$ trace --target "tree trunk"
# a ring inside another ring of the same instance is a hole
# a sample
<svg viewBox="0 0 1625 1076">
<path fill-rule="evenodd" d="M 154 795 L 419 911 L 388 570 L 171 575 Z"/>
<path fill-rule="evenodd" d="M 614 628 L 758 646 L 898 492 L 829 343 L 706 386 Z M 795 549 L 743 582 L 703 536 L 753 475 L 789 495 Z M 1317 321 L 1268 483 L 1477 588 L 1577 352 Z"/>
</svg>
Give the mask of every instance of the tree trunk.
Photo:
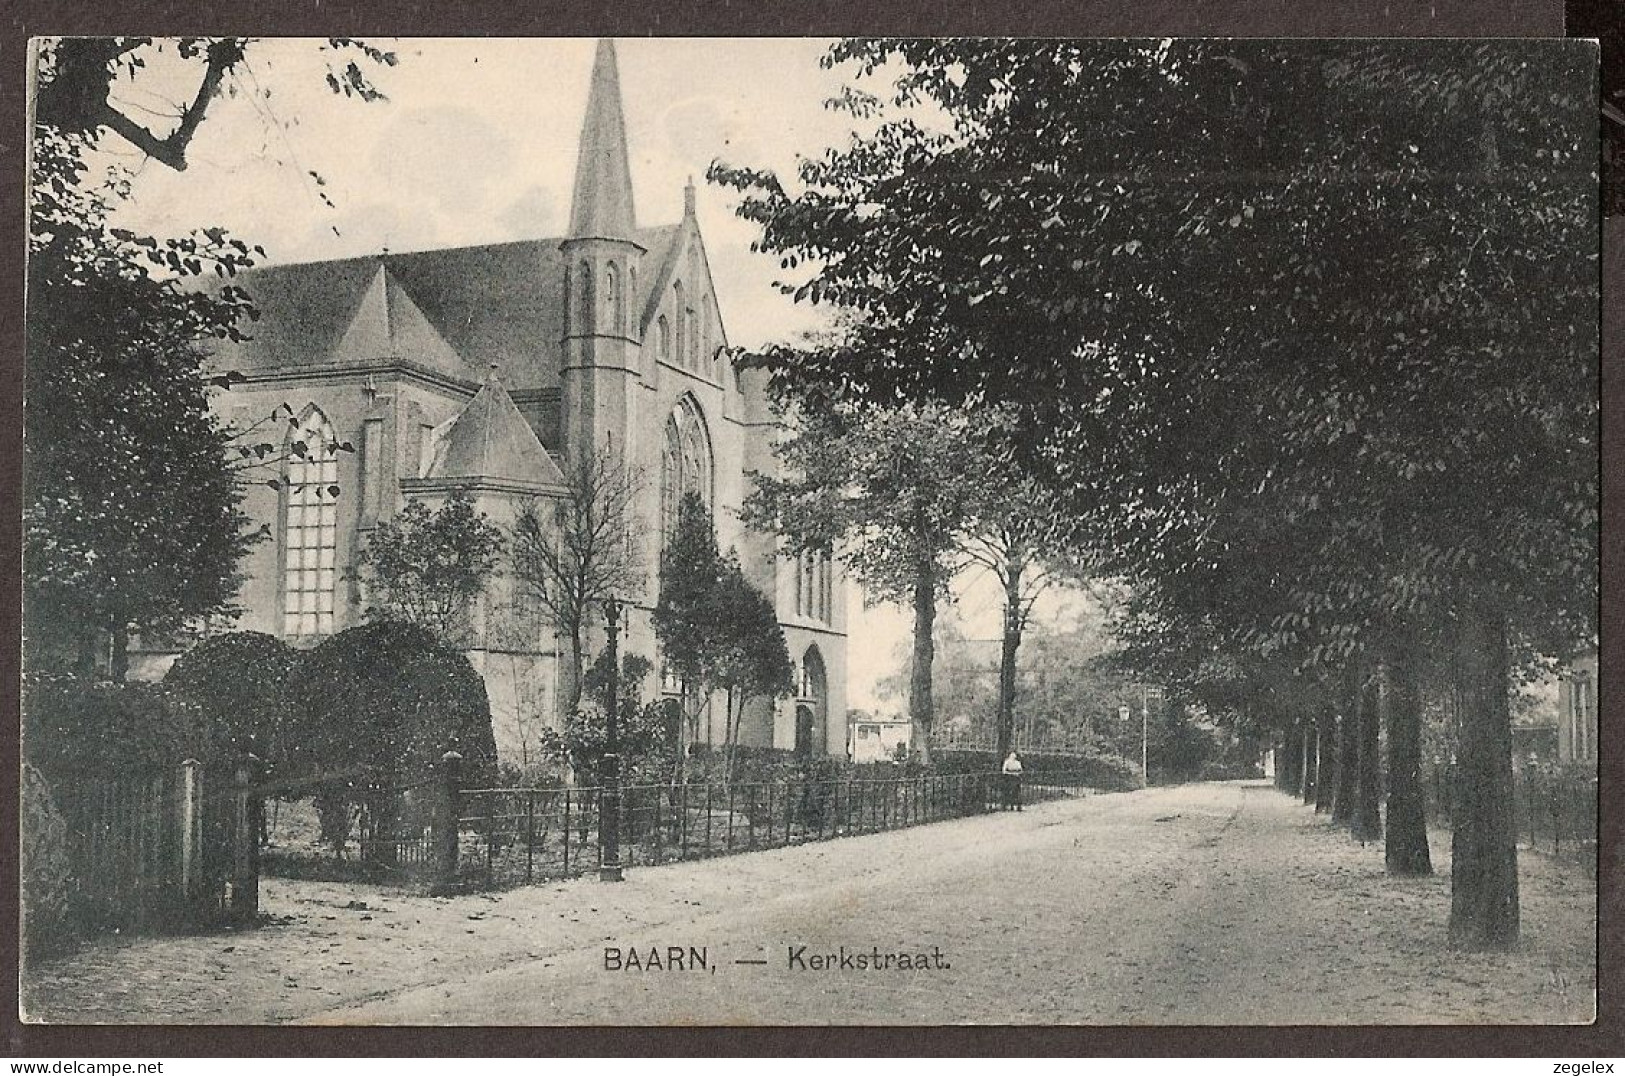
<svg viewBox="0 0 1625 1076">
<path fill-rule="evenodd" d="M 127 679 L 129 664 L 129 632 L 126 626 L 121 625 L 112 629 L 109 662 L 109 676 L 116 683 L 122 683 Z"/>
<path fill-rule="evenodd" d="M 580 703 L 585 655 L 585 646 L 581 624 L 577 623 L 569 628 L 568 635 L 570 646 L 569 658 L 561 670 L 560 697 L 560 717 L 566 719 L 577 712 Z"/>
<path fill-rule="evenodd" d="M 1469 949 L 1506 949 L 1515 945 L 1519 936 L 1519 905 L 1508 692 L 1508 659 L 1505 623 L 1500 610 L 1479 599 L 1470 603 L 1458 619 L 1452 650 L 1458 741 L 1452 809 L 1452 904 L 1448 935 L 1452 944 Z"/>
<path fill-rule="evenodd" d="M 1008 559 L 1005 583 L 1005 602 L 996 724 L 996 761 L 1003 761 L 1013 748 L 1014 708 L 1016 689 L 1016 658 L 1021 639 L 1021 568 L 1013 553 Z"/>
<path fill-rule="evenodd" d="M 1306 719 L 1303 724 L 1302 741 L 1303 762 L 1301 787 L 1302 799 L 1305 804 L 1313 804 L 1319 780 L 1317 734 L 1315 725 Z"/>
<path fill-rule="evenodd" d="M 1334 822 L 1347 825 L 1352 823 L 1355 812 L 1357 789 L 1359 709 L 1358 684 L 1351 673 L 1345 680 L 1339 706 L 1336 754 L 1336 783 L 1333 795 L 1332 818 Z"/>
<path fill-rule="evenodd" d="M 1381 668 L 1381 698 L 1388 740 L 1388 803 L 1385 854 L 1387 872 L 1398 875 L 1426 875 L 1432 873 L 1428 841 L 1424 796 L 1421 775 L 1421 708 L 1415 661 L 1416 637 L 1408 632 L 1397 636 L 1384 658 Z"/>
<path fill-rule="evenodd" d="M 76 675 L 87 679 L 95 675 L 98 663 L 100 631 L 90 631 L 80 636 L 76 647 L 73 668 Z"/>
<path fill-rule="evenodd" d="M 1335 710 L 1322 706 L 1317 714 L 1317 777 L 1314 802 L 1316 814 L 1331 812 L 1336 784 L 1336 767 L 1337 716 Z"/>
<path fill-rule="evenodd" d="M 1281 776 L 1281 790 L 1290 795 L 1297 795 L 1300 791 L 1302 775 L 1302 760 L 1301 743 L 1295 727 L 1289 727 L 1284 733 L 1280 742 L 1280 761 L 1278 765 L 1278 772 Z"/>
<path fill-rule="evenodd" d="M 724 728 L 725 772 L 725 786 L 731 786 L 733 780 L 735 756 L 733 740 L 733 726 L 734 692 L 731 688 L 726 691 L 725 704 Z"/>
<path fill-rule="evenodd" d="M 936 594 L 936 564 L 934 558 L 922 554 L 917 561 L 914 589 L 914 627 L 909 699 L 909 711 L 914 739 L 920 744 L 921 761 L 929 764 L 931 732 L 933 721 L 932 668 L 934 657 L 934 629 Z"/>
<path fill-rule="evenodd" d="M 1379 751 L 1380 721 L 1377 680 L 1370 669 L 1361 669 L 1357 700 L 1357 783 L 1354 812 L 1351 822 L 1351 832 L 1362 844 L 1379 840 L 1382 835 L 1381 802 L 1381 761 Z"/>
</svg>

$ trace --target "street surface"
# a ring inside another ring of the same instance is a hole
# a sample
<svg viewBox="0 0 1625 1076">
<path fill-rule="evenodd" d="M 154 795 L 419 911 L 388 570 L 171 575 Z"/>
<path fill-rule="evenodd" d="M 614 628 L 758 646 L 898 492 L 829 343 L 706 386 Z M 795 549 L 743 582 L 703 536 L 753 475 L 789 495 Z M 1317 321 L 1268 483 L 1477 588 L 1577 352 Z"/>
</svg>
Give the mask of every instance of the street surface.
<svg viewBox="0 0 1625 1076">
<path fill-rule="evenodd" d="M 252 933 L 101 946 L 42 967 L 26 992 L 32 1014 L 53 1020 L 459 1024 L 822 1024 L 1053 1023 L 1105 1024 L 1587 1022 L 1594 1012 L 1596 886 L 1580 870 L 1522 851 L 1524 945 L 1514 954 L 1453 954 L 1444 944 L 1449 895 L 1447 834 L 1434 834 L 1434 878 L 1388 879 L 1379 846 L 1362 847 L 1265 782 L 1201 784 L 1089 797 L 867 837 L 629 872 L 618 887 L 590 879 L 482 896 L 428 899 L 370 887 L 268 881 L 263 905 L 284 920 Z"/>
</svg>

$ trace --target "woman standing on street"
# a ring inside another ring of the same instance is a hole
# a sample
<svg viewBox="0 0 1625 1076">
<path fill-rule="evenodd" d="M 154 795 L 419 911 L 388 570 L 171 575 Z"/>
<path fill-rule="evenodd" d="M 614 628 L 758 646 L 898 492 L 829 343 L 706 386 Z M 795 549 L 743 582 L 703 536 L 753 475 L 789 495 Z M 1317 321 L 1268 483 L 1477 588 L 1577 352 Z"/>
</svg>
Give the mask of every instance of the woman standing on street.
<svg viewBox="0 0 1625 1076">
<path fill-rule="evenodd" d="M 1018 811 L 1022 810 L 1021 797 L 1021 786 L 1022 764 L 1016 752 L 1012 750 L 1003 763 L 1002 768 L 1003 797 L 1005 810 L 1013 808 Z"/>
</svg>

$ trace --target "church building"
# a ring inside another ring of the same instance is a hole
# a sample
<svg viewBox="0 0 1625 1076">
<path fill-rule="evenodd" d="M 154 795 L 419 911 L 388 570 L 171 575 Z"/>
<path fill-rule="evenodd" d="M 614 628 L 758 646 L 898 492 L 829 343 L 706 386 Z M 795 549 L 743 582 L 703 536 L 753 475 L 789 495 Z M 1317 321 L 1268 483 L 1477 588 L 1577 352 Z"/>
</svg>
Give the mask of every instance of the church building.
<svg viewBox="0 0 1625 1076">
<path fill-rule="evenodd" d="M 845 632 L 842 581 L 827 558 L 782 558 L 777 538 L 743 528 L 738 513 L 754 472 L 772 471 L 774 426 L 760 374 L 733 366 L 689 186 L 680 222 L 643 227 L 636 218 L 615 48 L 599 43 L 582 127 L 568 232 L 562 237 L 260 268 L 240 278 L 261 312 L 246 341 L 221 346 L 214 361 L 245 379 L 217 398 L 233 425 L 246 429 L 285 403 L 298 421 L 281 426 L 312 446 L 348 442 L 352 450 L 289 460 L 276 490 L 260 483 L 249 493 L 244 509 L 273 535 L 247 555 L 238 628 L 272 633 L 303 648 L 363 621 L 367 605 L 350 569 L 373 529 L 415 498 L 432 508 L 461 488 L 496 525 L 507 527 L 522 508 L 562 494 L 571 462 L 611 445 L 640 477 L 635 542 L 648 576 L 640 593 L 628 594 L 622 649 L 660 663 L 652 622 L 661 545 L 682 494 L 693 491 L 710 507 L 722 550 L 735 549 L 750 581 L 774 600 L 796 669 L 796 698 L 752 703 L 741 728 L 740 743 L 845 754 Z M 465 651 L 487 682 L 499 751 L 506 762 L 532 765 L 540 729 L 560 726 L 560 657 L 569 647 L 504 575 L 492 581 L 472 618 Z M 700 742 L 723 743 L 724 708 L 719 698 L 697 732 Z M 645 691 L 675 690 L 670 679 L 655 676 Z"/>
</svg>

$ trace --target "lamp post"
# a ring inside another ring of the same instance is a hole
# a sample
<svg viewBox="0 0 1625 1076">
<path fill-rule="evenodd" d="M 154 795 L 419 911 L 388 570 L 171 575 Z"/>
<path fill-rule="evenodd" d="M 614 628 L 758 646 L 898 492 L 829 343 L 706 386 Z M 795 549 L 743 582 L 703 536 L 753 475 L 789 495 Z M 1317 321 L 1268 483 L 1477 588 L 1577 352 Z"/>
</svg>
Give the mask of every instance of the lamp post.
<svg viewBox="0 0 1625 1076">
<path fill-rule="evenodd" d="M 1149 788 L 1148 769 L 1148 698 L 1147 685 L 1142 682 L 1141 686 L 1142 690 L 1142 788 Z"/>
<path fill-rule="evenodd" d="M 1148 761 L 1149 699 L 1153 697 L 1162 702 L 1163 688 L 1159 685 L 1152 685 L 1146 682 L 1138 682 L 1135 686 L 1140 686 L 1142 695 L 1142 749 L 1141 756 L 1142 788 L 1149 788 Z M 1127 716 L 1128 707 L 1122 707 L 1123 716 Z"/>
<path fill-rule="evenodd" d="M 612 597 L 605 602 L 608 643 L 608 680 L 605 748 L 602 757 L 602 786 L 599 814 L 599 832 L 601 851 L 600 882 L 619 882 L 625 880 L 620 855 L 620 779 L 618 718 L 619 700 L 619 678 L 618 639 L 620 624 L 621 603 Z"/>
</svg>

